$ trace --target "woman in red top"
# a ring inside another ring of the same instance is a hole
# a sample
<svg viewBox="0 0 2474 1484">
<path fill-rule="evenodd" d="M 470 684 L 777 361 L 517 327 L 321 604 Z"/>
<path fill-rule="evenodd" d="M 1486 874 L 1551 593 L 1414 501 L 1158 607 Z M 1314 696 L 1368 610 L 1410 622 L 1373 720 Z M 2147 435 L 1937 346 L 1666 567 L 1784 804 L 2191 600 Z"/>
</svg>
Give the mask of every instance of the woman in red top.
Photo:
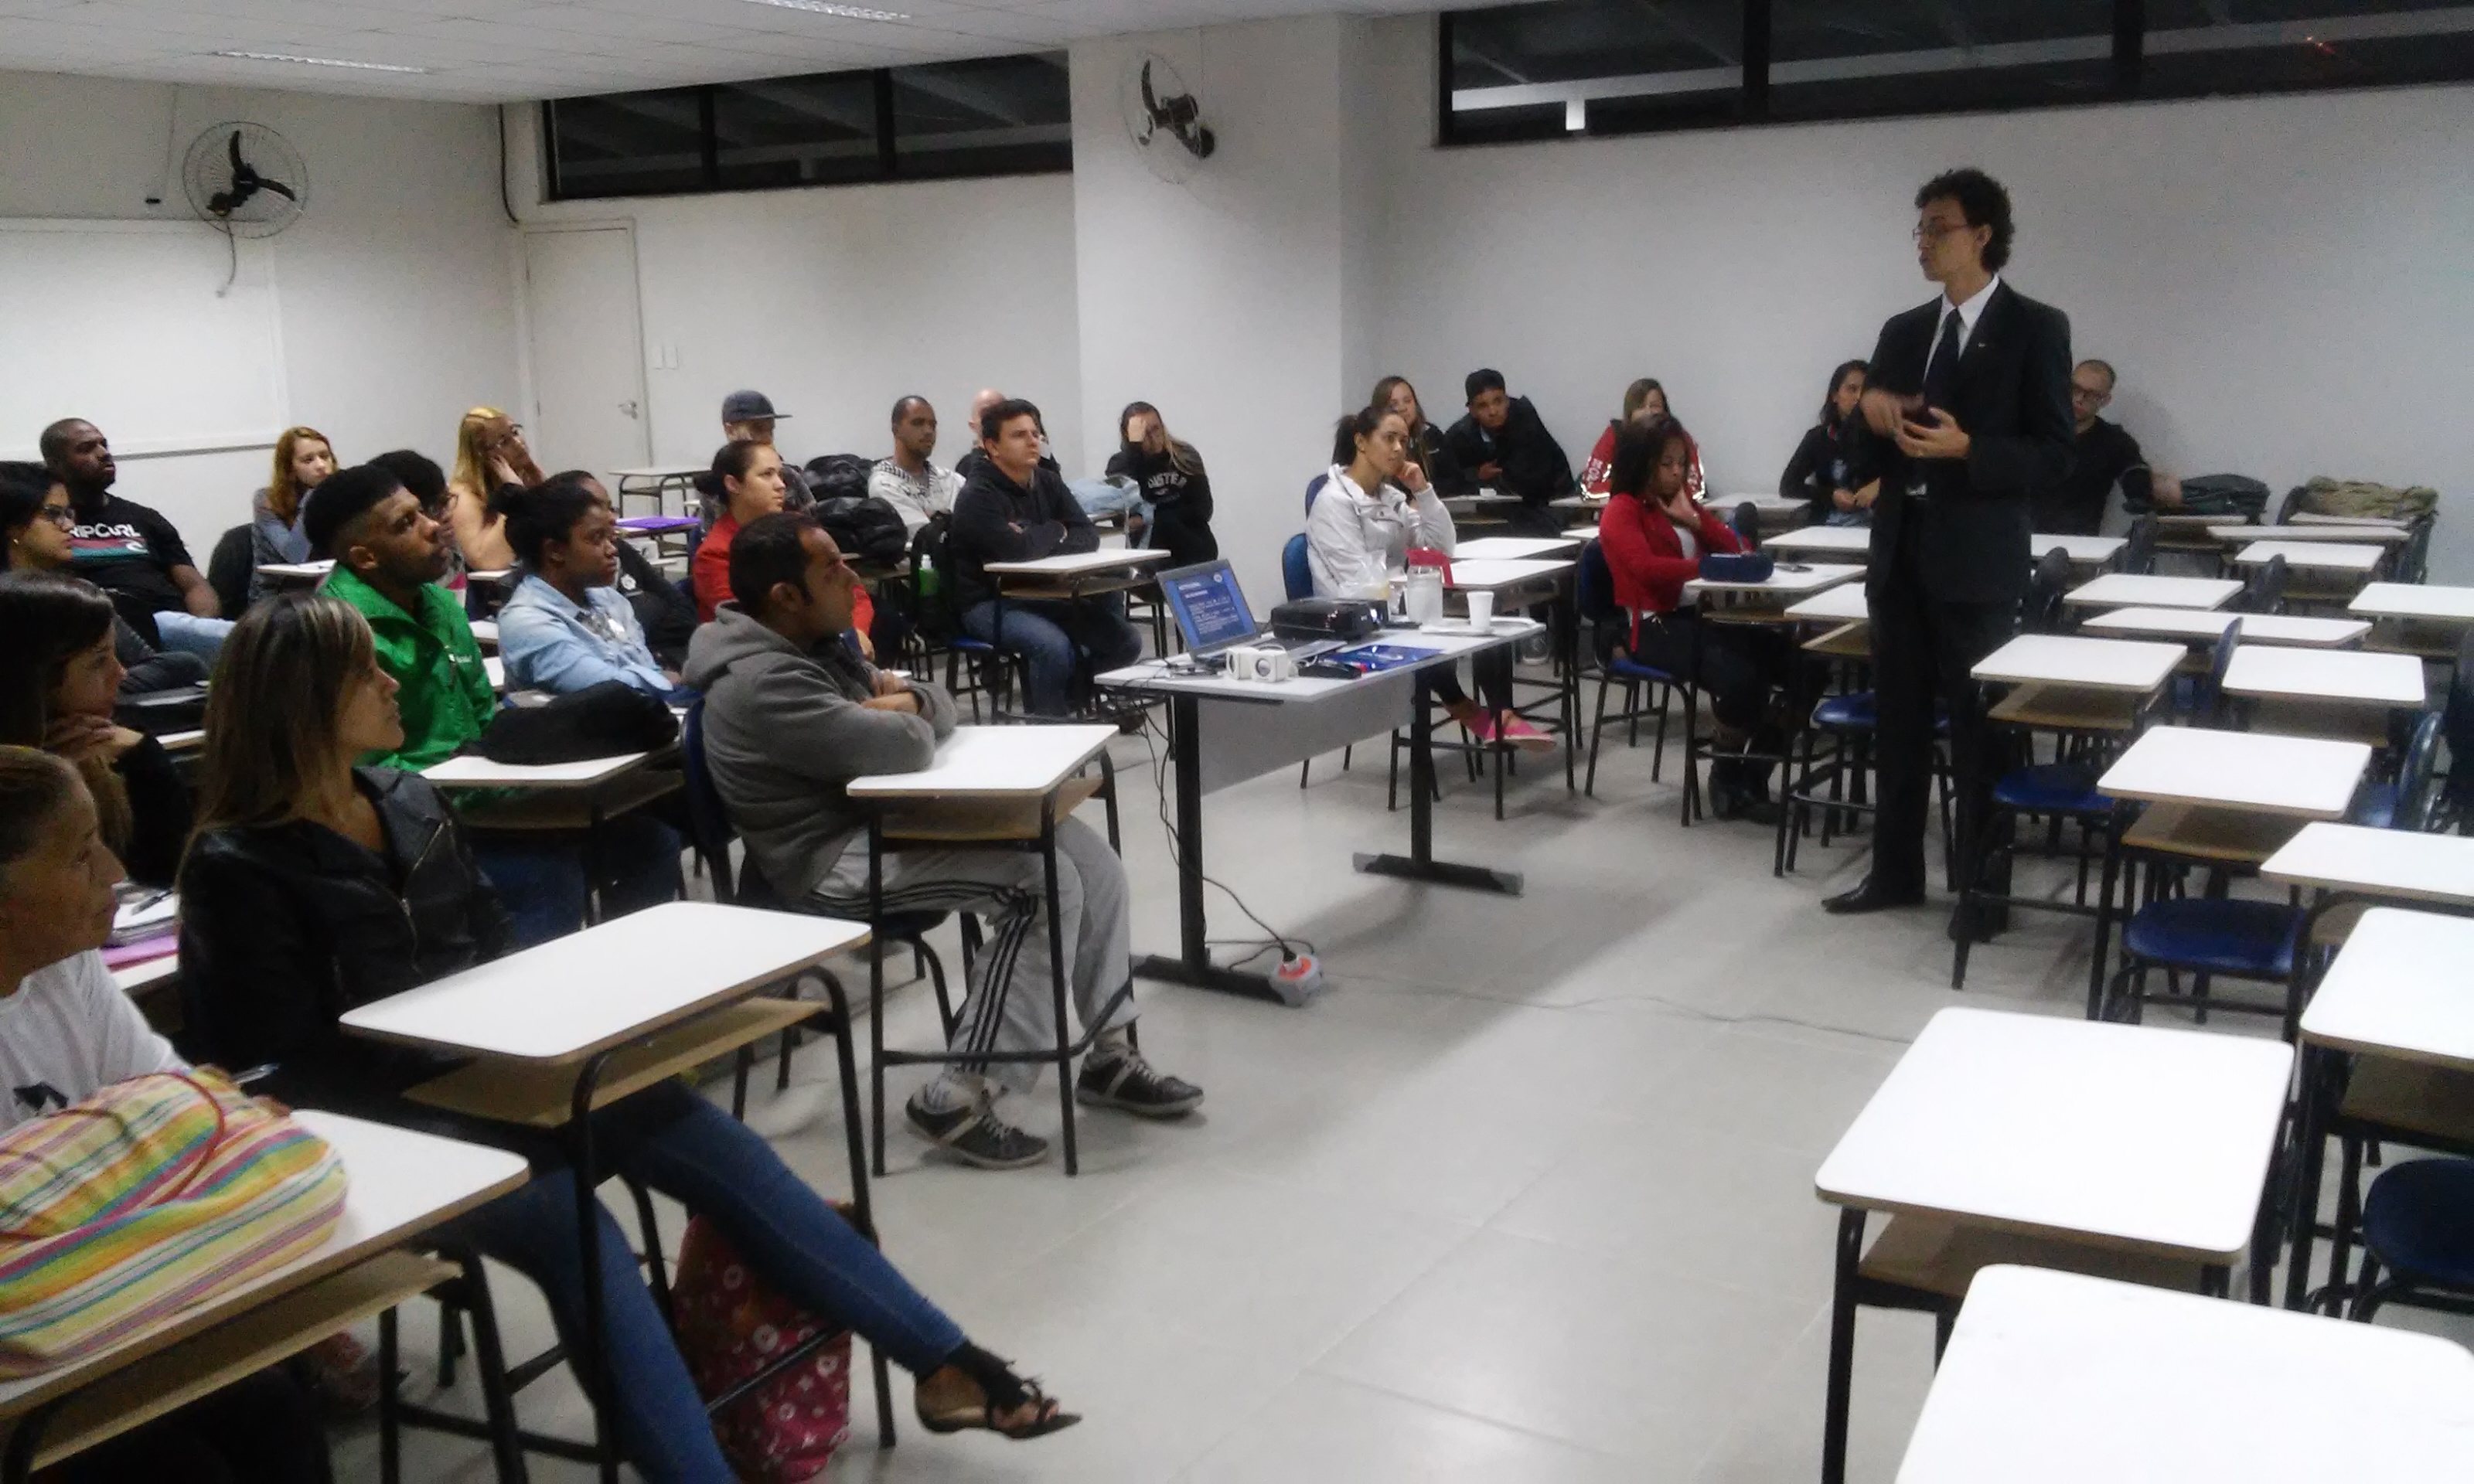
<svg viewBox="0 0 2474 1484">
<path fill-rule="evenodd" d="M 1654 378 L 1642 377 L 1629 384 L 1623 400 L 1621 416 L 1610 423 L 1596 443 L 1580 479 L 1586 493 L 1594 496 L 1607 495 L 1617 434 L 1626 425 L 1673 419 L 1661 383 Z M 1686 492 L 1697 501 L 1705 496 L 1706 483 L 1697 445 L 1688 443 Z"/>
<path fill-rule="evenodd" d="M 784 509 L 786 487 L 783 457 L 769 444 L 740 439 L 724 445 L 715 456 L 712 474 L 723 496 L 725 511 L 699 543 L 691 565 L 692 587 L 700 622 L 712 622 L 718 605 L 732 596 L 729 575 L 729 549 L 737 532 L 749 521 Z M 873 646 L 867 642 L 874 617 L 873 606 L 863 586 L 855 594 L 853 629 L 868 658 L 873 658 Z"/>
<path fill-rule="evenodd" d="M 1612 644 L 1642 663 L 1695 683 L 1708 698 L 1720 748 L 1775 752 L 1776 735 L 1765 720 L 1771 684 L 1784 680 L 1793 656 L 1771 634 L 1740 625 L 1699 624 L 1696 611 L 1682 602 L 1682 590 L 1707 552 L 1740 552 L 1742 541 L 1715 514 L 1695 504 L 1686 490 L 1692 444 L 1687 433 L 1670 418 L 1624 425 L 1614 443 L 1609 482 L 1613 496 L 1602 516 L 1600 543 L 1612 578 L 1615 601 L 1627 618 Z M 1767 800 L 1768 762 L 1720 757 L 1710 768 L 1710 809 L 1714 816 L 1776 823 L 1776 806 Z"/>
</svg>

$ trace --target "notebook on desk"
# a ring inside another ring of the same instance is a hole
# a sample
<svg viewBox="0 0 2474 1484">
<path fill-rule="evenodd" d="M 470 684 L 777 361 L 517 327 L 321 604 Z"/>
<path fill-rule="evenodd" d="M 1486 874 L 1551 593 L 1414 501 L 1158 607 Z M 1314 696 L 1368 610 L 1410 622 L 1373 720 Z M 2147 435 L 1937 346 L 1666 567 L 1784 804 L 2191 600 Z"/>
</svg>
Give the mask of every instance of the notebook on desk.
<svg viewBox="0 0 2474 1484">
<path fill-rule="evenodd" d="M 1189 655 L 1209 660 L 1233 648 L 1263 646 L 1284 649 L 1300 661 L 1342 648 L 1348 640 L 1295 638 L 1265 634 L 1256 621 L 1229 563 L 1224 559 L 1160 572 L 1158 583 Z"/>
</svg>

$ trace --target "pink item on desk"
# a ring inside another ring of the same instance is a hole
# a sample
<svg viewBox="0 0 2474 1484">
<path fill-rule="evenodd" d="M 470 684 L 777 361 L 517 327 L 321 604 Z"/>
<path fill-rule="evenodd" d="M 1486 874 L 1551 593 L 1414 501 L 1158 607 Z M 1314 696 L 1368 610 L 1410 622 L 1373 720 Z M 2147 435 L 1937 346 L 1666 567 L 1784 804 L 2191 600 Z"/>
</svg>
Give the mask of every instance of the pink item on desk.
<svg viewBox="0 0 2474 1484">
<path fill-rule="evenodd" d="M 116 969 L 160 958 L 177 952 L 179 942 L 177 931 L 168 931 L 124 945 L 104 947 L 101 951 L 106 967 Z"/>
</svg>

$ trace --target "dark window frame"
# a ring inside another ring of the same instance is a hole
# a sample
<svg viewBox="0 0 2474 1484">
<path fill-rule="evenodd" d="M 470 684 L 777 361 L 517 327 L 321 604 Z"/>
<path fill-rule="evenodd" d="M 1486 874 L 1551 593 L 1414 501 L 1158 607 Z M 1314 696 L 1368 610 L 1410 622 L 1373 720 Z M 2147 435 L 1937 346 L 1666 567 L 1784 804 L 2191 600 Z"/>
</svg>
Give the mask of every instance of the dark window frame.
<svg viewBox="0 0 2474 1484">
<path fill-rule="evenodd" d="M 875 68 L 752 81 L 804 81 L 808 79 L 867 79 L 872 91 L 876 130 L 876 173 L 850 180 L 733 184 L 722 182 L 716 100 L 723 88 L 741 84 L 731 83 L 641 90 L 669 94 L 692 92 L 697 96 L 701 156 L 700 178 L 694 184 L 636 189 L 570 188 L 561 173 L 557 111 L 560 103 L 593 103 L 634 96 L 634 92 L 546 100 L 538 105 L 546 202 L 618 200 L 800 189 L 827 189 L 903 182 L 1070 174 L 1073 168 L 1070 141 L 1052 161 L 913 174 L 903 171 L 895 122 L 894 90 L 896 74 L 909 68 Z M 1019 54 L 1026 57 L 1063 57 L 1061 52 Z"/>
<path fill-rule="evenodd" d="M 1742 74 L 1735 87 L 1694 94 L 1698 106 L 1662 112 L 1636 99 L 1594 100 L 1584 105 L 1586 127 L 1577 130 L 1538 118 L 1492 127 L 1474 126 L 1453 108 L 1456 12 L 1444 11 L 1436 17 L 1435 141 L 1439 147 L 1457 148 L 1780 124 L 1788 125 L 2104 106 L 2122 102 L 2287 95 L 2474 82 L 2474 59 L 2436 67 L 2428 74 L 2329 81 L 2272 76 L 2234 87 L 2188 83 L 2155 73 L 2156 55 L 2147 50 L 2148 0 L 2112 0 L 2111 47 L 2105 86 L 2078 99 L 2041 95 L 1935 103 L 1928 94 L 1888 106 L 1778 109 L 1771 99 L 1772 18 L 1779 0 L 1743 0 Z M 1929 76 L 1966 76 L 1964 70 Z M 2344 0 L 2325 0 L 2333 11 Z"/>
</svg>

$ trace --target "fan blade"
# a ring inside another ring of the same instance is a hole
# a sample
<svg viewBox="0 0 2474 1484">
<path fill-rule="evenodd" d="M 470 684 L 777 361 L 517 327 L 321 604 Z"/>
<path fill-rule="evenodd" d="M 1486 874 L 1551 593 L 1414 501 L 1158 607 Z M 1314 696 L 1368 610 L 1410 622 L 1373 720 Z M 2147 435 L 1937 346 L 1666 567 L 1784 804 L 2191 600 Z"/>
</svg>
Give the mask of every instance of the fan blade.
<svg viewBox="0 0 2474 1484">
<path fill-rule="evenodd" d="M 237 182 L 230 192 L 220 194 L 218 198 L 228 202 L 223 214 L 236 211 L 250 201 L 260 189 L 259 183 L 253 179 L 248 180 Z"/>
<path fill-rule="evenodd" d="M 291 188 L 279 181 L 261 178 L 257 183 L 263 189 L 270 191 L 297 203 L 300 198 Z"/>
<path fill-rule="evenodd" d="M 230 135 L 228 142 L 228 152 L 231 167 L 236 173 L 247 168 L 241 153 L 241 132 L 235 130 Z"/>
</svg>

